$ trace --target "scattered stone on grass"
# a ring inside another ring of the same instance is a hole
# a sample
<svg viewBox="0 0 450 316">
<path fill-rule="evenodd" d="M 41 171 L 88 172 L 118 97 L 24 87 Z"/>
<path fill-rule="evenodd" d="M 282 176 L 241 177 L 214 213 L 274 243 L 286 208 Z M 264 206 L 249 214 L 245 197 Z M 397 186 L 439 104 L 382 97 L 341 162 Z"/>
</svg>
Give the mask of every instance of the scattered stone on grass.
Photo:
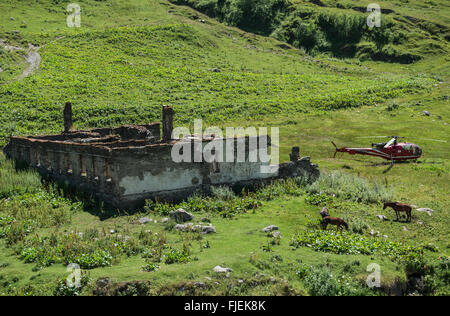
<svg viewBox="0 0 450 316">
<path fill-rule="evenodd" d="M 206 284 L 202 282 L 195 282 L 194 285 L 195 288 L 199 288 L 206 289 Z"/>
<path fill-rule="evenodd" d="M 428 214 L 430 217 L 433 213 L 435 211 L 429 208 L 417 208 L 416 210 L 419 212 L 424 212 L 428 213 Z"/>
<path fill-rule="evenodd" d="M 422 112 L 424 116 L 430 116 L 430 112 L 425 110 Z"/>
<path fill-rule="evenodd" d="M 272 225 L 270 225 L 262 229 L 263 232 L 271 232 L 279 229 L 278 226 Z"/>
<path fill-rule="evenodd" d="M 273 232 L 272 233 L 272 237 L 277 238 L 281 238 L 282 236 L 281 232 L 277 231 Z"/>
<path fill-rule="evenodd" d="M 383 215 L 376 215 L 376 217 L 383 221 L 387 220 L 387 217 Z"/>
<path fill-rule="evenodd" d="M 185 222 L 190 221 L 194 219 L 194 216 L 183 209 L 181 208 L 180 208 L 175 211 L 170 212 L 169 215 L 172 219 L 179 223 L 181 222 Z"/>
<path fill-rule="evenodd" d="M 138 220 L 139 224 L 145 224 L 153 221 L 152 220 L 152 219 L 147 217 L 143 217 Z"/>
<path fill-rule="evenodd" d="M 203 226 L 202 228 L 202 232 L 203 234 L 216 233 L 216 228 L 214 226 L 210 225 L 211 226 Z"/>
<path fill-rule="evenodd" d="M 185 224 L 179 224 L 175 225 L 175 229 L 183 232 L 186 231 L 202 232 L 203 234 L 216 233 L 216 229 L 215 227 L 211 225 L 205 226 L 197 225 L 193 225 L 192 223 L 189 223 Z"/>
<path fill-rule="evenodd" d="M 234 271 L 230 268 L 224 267 L 222 267 L 218 265 L 219 266 L 214 267 L 213 270 L 214 272 L 219 273 L 227 273 L 232 272 Z"/>
</svg>

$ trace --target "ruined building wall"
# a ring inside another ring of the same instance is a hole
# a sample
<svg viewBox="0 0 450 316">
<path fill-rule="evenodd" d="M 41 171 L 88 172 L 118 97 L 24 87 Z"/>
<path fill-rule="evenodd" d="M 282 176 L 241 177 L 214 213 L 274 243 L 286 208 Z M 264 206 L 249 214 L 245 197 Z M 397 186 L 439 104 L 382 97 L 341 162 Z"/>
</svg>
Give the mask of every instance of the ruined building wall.
<svg viewBox="0 0 450 316">
<path fill-rule="evenodd" d="M 137 148 L 129 150 L 114 150 L 114 160 L 118 167 L 118 183 L 120 192 L 121 204 L 129 204 L 136 200 L 141 200 L 151 198 L 178 200 L 186 197 L 196 191 L 209 192 L 211 185 L 233 185 L 250 181 L 257 181 L 270 178 L 278 175 L 261 173 L 261 166 L 268 163 L 258 162 L 248 162 L 249 152 L 249 137 L 242 142 L 245 149 L 246 162 L 237 162 L 237 150 L 234 150 L 233 162 L 218 162 L 214 161 L 208 162 L 204 160 L 200 162 L 174 162 L 171 155 L 174 144 L 155 146 L 150 146 L 146 148 Z M 195 154 L 196 143 L 200 145 L 200 154 L 211 141 L 189 142 L 181 142 L 176 143 L 190 149 L 192 159 Z M 224 154 L 227 141 L 237 147 L 238 138 L 219 141 Z M 262 142 L 255 141 L 258 145 L 255 152 L 262 148 Z"/>
<path fill-rule="evenodd" d="M 209 192 L 212 185 L 246 185 L 269 181 L 273 179 L 301 176 L 317 178 L 319 174 L 318 166 L 311 163 L 308 157 L 301 158 L 298 147 L 294 147 L 290 157 L 290 162 L 278 165 L 273 174 L 262 172 L 262 167 L 268 167 L 268 162 L 261 161 L 257 151 L 266 151 L 271 142 L 269 136 L 235 138 L 223 140 L 218 147 L 214 147 L 214 152 L 218 157 L 220 150 L 226 160 L 227 145 L 232 144 L 234 155 L 233 162 L 220 161 L 213 159 L 209 162 L 204 159 L 200 162 L 175 162 L 172 158 L 173 146 L 185 144 L 193 157 L 196 146 L 200 144 L 200 153 L 206 147 L 216 143 L 218 139 L 213 136 L 201 139 L 192 139 L 171 140 L 173 125 L 173 110 L 169 107 L 163 107 L 163 135 L 160 135 L 160 123 L 133 126 L 132 125 L 115 128 L 103 128 L 86 131 L 72 131 L 71 107 L 70 103 L 64 110 L 65 130 L 61 135 L 53 135 L 22 137 L 12 137 L 4 151 L 7 157 L 22 162 L 35 169 L 44 177 L 73 186 L 80 190 L 92 192 L 97 198 L 117 208 L 132 208 L 142 204 L 145 199 L 154 198 L 173 201 L 185 198 L 196 191 Z M 238 162 L 238 143 L 244 143 L 245 162 Z M 256 154 L 257 161 L 249 161 L 250 154 Z M 256 140 L 256 147 L 249 146 L 252 140 Z"/>
</svg>

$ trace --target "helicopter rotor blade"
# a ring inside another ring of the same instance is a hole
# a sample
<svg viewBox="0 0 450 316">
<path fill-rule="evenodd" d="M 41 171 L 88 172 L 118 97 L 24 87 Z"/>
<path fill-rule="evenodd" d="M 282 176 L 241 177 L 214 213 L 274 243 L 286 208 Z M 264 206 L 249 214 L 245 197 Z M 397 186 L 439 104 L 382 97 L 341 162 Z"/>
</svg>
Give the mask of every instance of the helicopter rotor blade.
<svg viewBox="0 0 450 316">
<path fill-rule="evenodd" d="M 409 137 L 407 138 L 415 139 L 424 140 L 431 141 L 444 142 L 448 142 L 445 140 L 432 139 L 426 138 L 413 137 Z"/>
<path fill-rule="evenodd" d="M 395 139 L 403 138 L 407 138 L 403 136 L 397 136 L 393 135 L 395 136 L 370 136 L 354 137 L 357 138 L 397 138 Z"/>
</svg>

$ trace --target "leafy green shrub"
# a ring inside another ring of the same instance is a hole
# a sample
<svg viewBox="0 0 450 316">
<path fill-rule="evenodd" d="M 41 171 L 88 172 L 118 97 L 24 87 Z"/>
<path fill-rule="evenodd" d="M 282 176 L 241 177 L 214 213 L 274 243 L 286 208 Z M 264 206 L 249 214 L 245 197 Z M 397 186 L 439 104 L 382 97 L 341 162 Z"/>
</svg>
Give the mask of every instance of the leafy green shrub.
<svg viewBox="0 0 450 316">
<path fill-rule="evenodd" d="M 79 296 L 84 288 L 91 282 L 91 279 L 89 275 L 83 272 L 81 274 L 80 286 L 76 286 L 75 284 L 71 285 L 68 285 L 67 279 L 59 280 L 57 281 L 57 285 L 53 292 L 54 297 L 55 296 Z"/>
<path fill-rule="evenodd" d="M 165 253 L 163 257 L 164 263 L 168 264 L 181 263 L 185 263 L 190 262 L 191 258 L 190 257 L 190 252 L 185 249 L 182 250 L 184 251 L 181 251 L 177 249 L 171 249 L 171 250 Z"/>
<path fill-rule="evenodd" d="M 323 206 L 330 205 L 333 201 L 334 200 L 332 196 L 322 193 L 315 193 L 311 194 L 310 192 L 305 198 L 306 203 L 316 206 Z"/>
<path fill-rule="evenodd" d="M 369 224 L 362 219 L 354 216 L 344 216 L 343 218 L 349 225 L 349 229 L 354 233 L 360 234 L 364 234 L 370 228 Z"/>
<path fill-rule="evenodd" d="M 37 172 L 30 170 L 16 170 L 16 165 L 14 161 L 6 159 L 4 155 L 0 154 L 0 199 L 9 198 L 13 196 L 18 194 L 31 193 L 38 191 L 42 186 L 40 177 Z"/>
<path fill-rule="evenodd" d="M 211 190 L 212 195 L 214 198 L 226 201 L 234 199 L 236 196 L 232 190 L 228 187 L 224 186 L 214 186 L 216 187 L 212 187 Z"/>
<path fill-rule="evenodd" d="M 152 262 L 146 262 L 146 263 L 143 267 L 142 265 L 142 270 L 146 272 L 152 272 L 157 271 L 160 267 L 156 263 Z"/>
<path fill-rule="evenodd" d="M 300 232 L 294 235 L 291 240 L 290 245 L 294 247 L 305 246 L 317 251 L 330 252 L 338 254 L 357 254 L 372 255 L 374 254 L 388 257 L 403 264 L 408 271 L 422 271 L 424 264 L 423 249 L 414 247 L 400 243 L 394 242 L 379 238 L 372 237 L 368 237 L 343 231 L 345 232 L 313 230 L 315 231 L 306 231 Z"/>
<path fill-rule="evenodd" d="M 182 208 L 190 212 L 207 212 L 217 214 L 225 218 L 232 218 L 238 214 L 247 212 L 249 210 L 255 209 L 261 205 L 261 202 L 251 196 L 244 196 L 231 198 L 231 194 L 227 194 L 227 198 L 225 201 L 222 195 L 220 198 L 216 197 L 211 197 L 194 194 L 185 201 L 175 205 L 164 203 L 158 203 L 151 201 L 147 201 L 145 209 L 149 212 L 155 212 L 162 215 L 167 215 L 171 212 L 179 208 Z M 172 224 L 168 224 L 167 226 L 169 229 Z"/>
<path fill-rule="evenodd" d="M 297 274 L 303 281 L 308 290 L 310 295 L 315 296 L 354 296 L 371 295 L 370 290 L 364 288 L 357 284 L 348 277 L 344 276 L 345 275 L 339 276 L 333 275 L 327 266 L 313 266 L 307 267 L 303 266 L 298 269 Z"/>
<path fill-rule="evenodd" d="M 104 250 L 98 250 L 93 253 L 82 254 L 77 256 L 70 256 L 65 259 L 65 264 L 75 263 L 79 265 L 83 269 L 91 269 L 95 268 L 100 267 L 110 266 L 112 262 L 112 255 L 108 252 Z"/>
</svg>

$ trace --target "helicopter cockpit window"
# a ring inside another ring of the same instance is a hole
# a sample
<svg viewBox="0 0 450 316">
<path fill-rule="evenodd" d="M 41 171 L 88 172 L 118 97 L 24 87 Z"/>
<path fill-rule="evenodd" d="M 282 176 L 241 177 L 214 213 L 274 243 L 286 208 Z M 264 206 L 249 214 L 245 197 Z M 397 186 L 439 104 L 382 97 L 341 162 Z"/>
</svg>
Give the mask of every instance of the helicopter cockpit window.
<svg viewBox="0 0 450 316">
<path fill-rule="evenodd" d="M 413 149 L 412 145 L 408 144 L 406 144 L 402 146 L 404 150 L 412 151 Z"/>
<path fill-rule="evenodd" d="M 419 147 L 415 147 L 414 149 L 414 153 L 415 155 L 419 155 L 420 156 L 422 152 L 421 148 Z"/>
<path fill-rule="evenodd" d="M 372 148 L 383 149 L 386 144 L 387 143 L 372 143 Z"/>
</svg>

